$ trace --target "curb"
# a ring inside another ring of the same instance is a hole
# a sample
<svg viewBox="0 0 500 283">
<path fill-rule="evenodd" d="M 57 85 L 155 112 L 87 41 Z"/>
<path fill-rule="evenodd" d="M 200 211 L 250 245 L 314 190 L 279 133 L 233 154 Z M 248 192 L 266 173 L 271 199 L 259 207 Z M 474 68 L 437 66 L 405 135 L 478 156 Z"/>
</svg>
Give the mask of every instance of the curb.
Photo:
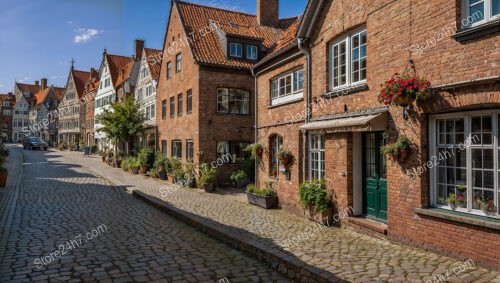
<svg viewBox="0 0 500 283">
<path fill-rule="evenodd" d="M 320 283 L 327 282 L 350 282 L 345 280 L 340 279 L 330 272 L 308 265 L 294 257 L 279 251 L 272 251 L 258 243 L 252 242 L 239 238 L 228 230 L 221 227 L 214 227 L 213 223 L 197 215 L 192 214 L 174 207 L 163 201 L 155 197 L 153 197 L 138 190 L 133 190 L 132 195 L 138 199 L 147 203 L 170 215 L 170 216 L 187 224 L 215 239 L 216 239 L 261 261 L 267 264 L 280 273 L 298 282 L 316 282 Z"/>
</svg>

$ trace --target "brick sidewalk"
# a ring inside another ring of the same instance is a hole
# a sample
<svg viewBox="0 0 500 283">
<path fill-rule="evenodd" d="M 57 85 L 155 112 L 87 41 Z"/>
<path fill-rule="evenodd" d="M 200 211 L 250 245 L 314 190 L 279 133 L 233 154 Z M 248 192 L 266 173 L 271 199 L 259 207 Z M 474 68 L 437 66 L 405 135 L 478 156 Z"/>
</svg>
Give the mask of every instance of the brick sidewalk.
<svg viewBox="0 0 500 283">
<path fill-rule="evenodd" d="M 371 237 L 357 233 L 349 229 L 329 228 L 321 228 L 306 219 L 292 215 L 280 210 L 266 210 L 216 194 L 210 194 L 194 189 L 181 189 L 159 190 L 171 186 L 165 182 L 127 173 L 120 169 L 110 167 L 101 162 L 100 158 L 92 157 L 83 157 L 81 153 L 69 152 L 59 152 L 64 156 L 71 159 L 73 163 L 88 167 L 96 174 L 108 179 L 117 185 L 140 191 L 147 195 L 160 199 L 176 210 L 182 211 L 192 219 L 200 219 L 213 228 L 228 234 L 264 251 L 283 256 L 286 260 L 305 266 L 312 270 L 325 270 L 323 278 L 335 277 L 354 282 L 424 282 L 438 278 L 451 282 L 491 282 L 500 283 L 500 272 L 476 267 L 467 259 L 459 260 L 381 239 Z M 294 277 L 293 272 L 287 271 L 289 277 Z M 275 268 L 283 270 L 283 265 Z"/>
</svg>

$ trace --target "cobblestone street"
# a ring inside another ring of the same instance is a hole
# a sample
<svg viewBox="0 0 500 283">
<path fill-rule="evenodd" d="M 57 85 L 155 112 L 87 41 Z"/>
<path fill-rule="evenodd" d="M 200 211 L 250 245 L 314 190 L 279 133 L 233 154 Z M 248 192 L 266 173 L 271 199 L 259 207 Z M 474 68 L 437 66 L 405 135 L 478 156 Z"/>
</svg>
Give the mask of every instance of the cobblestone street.
<svg viewBox="0 0 500 283">
<path fill-rule="evenodd" d="M 267 250 L 281 252 L 296 261 L 331 273 L 340 279 L 356 282 L 424 282 L 438 278 L 451 282 L 500 282 L 500 273 L 475 266 L 469 266 L 462 271 L 458 268 L 464 266 L 468 259 L 456 259 L 384 240 L 363 235 L 348 229 L 329 228 L 313 233 L 307 239 L 292 242 L 288 241 L 315 227 L 311 222 L 279 210 L 264 210 L 240 201 L 231 196 L 216 194 L 208 194 L 198 189 L 172 189 L 165 191 L 166 186 L 172 186 L 165 182 L 123 172 L 123 170 L 107 166 L 96 157 L 82 157 L 81 153 L 69 152 L 55 152 L 65 157 L 63 162 L 79 164 L 119 185 L 138 190 L 162 200 L 174 207 L 209 220 L 212 225 L 244 239 L 248 239 Z"/>
<path fill-rule="evenodd" d="M 65 157 L 74 153 L 34 151 L 23 151 L 19 146 L 11 147 L 11 154 L 8 159 L 9 179 L 7 187 L 0 190 L 2 236 L 0 246 L 1 257 L 0 282 L 152 282 L 214 282 L 226 278 L 232 282 L 289 282 L 269 267 L 223 244 L 168 216 L 164 213 L 126 194 L 123 188 L 114 187 L 85 167 L 92 164 L 79 165 L 79 160 Z M 24 157 L 23 173 L 21 168 L 22 153 Z M 68 242 L 69 248 L 60 248 Z M 22 179 L 17 178 L 22 172 Z"/>
</svg>

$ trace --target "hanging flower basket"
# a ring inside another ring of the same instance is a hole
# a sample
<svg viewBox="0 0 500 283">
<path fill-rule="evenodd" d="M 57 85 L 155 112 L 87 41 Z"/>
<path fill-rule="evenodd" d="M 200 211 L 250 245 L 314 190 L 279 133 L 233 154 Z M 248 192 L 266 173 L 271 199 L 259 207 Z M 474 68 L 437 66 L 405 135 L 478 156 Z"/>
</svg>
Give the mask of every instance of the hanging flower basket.
<svg viewBox="0 0 500 283">
<path fill-rule="evenodd" d="M 381 152 L 389 156 L 390 159 L 394 161 L 399 161 L 403 162 L 406 161 L 410 153 L 411 145 L 411 143 L 409 139 L 405 136 L 400 136 L 397 142 L 384 146 L 381 147 Z"/>
<path fill-rule="evenodd" d="M 413 103 L 413 101 L 425 101 L 431 97 L 430 87 L 431 83 L 423 78 L 408 74 L 404 75 L 396 73 L 392 78 L 388 80 L 383 84 L 381 84 L 382 89 L 378 97 L 379 102 L 387 105 L 400 106 L 405 107 Z"/>
<path fill-rule="evenodd" d="M 281 163 L 286 167 L 292 166 L 294 158 L 292 153 L 291 152 L 291 151 L 280 148 L 279 152 L 275 155 L 279 158 Z"/>
<path fill-rule="evenodd" d="M 251 156 L 249 157 L 253 160 L 257 160 L 256 159 L 261 157 L 264 151 L 264 149 L 263 145 L 256 143 L 254 144 L 252 144 L 246 147 L 245 150 L 246 152 L 250 152 Z"/>
</svg>

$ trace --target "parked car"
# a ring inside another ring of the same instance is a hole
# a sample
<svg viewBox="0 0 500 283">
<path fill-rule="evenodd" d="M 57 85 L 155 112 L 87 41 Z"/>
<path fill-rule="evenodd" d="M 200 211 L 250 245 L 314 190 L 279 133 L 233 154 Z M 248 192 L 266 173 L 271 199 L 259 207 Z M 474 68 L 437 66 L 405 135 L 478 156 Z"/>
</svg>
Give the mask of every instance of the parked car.
<svg viewBox="0 0 500 283">
<path fill-rule="evenodd" d="M 24 149 L 28 149 L 32 150 L 37 149 L 42 149 L 46 151 L 48 148 L 48 144 L 40 138 L 38 137 L 25 137 L 23 141 L 23 145 Z"/>
</svg>

